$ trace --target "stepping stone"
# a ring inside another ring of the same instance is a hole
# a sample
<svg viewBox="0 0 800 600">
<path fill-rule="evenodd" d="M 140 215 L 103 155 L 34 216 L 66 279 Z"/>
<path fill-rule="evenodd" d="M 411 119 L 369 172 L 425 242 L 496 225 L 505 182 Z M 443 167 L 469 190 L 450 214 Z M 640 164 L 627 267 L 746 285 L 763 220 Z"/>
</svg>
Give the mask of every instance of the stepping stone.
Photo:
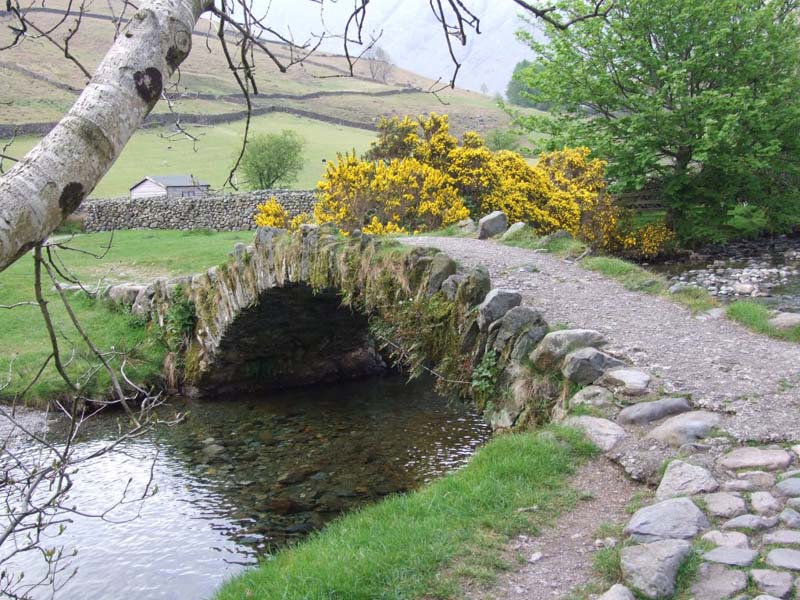
<svg viewBox="0 0 800 600">
<path fill-rule="evenodd" d="M 757 513 L 764 515 L 773 515 L 778 513 L 782 510 L 782 505 L 773 495 L 768 492 L 759 491 L 752 494 L 750 500 L 753 510 Z"/>
<path fill-rule="evenodd" d="M 581 390 L 573 396 L 569 403 L 569 407 L 580 406 L 592 406 L 600 408 L 607 408 L 615 405 L 615 398 L 612 392 L 600 386 L 590 385 Z"/>
<path fill-rule="evenodd" d="M 758 486 L 752 481 L 741 480 L 737 479 L 738 480 L 730 480 L 723 483 L 721 489 L 726 492 L 748 492 L 756 490 Z"/>
<path fill-rule="evenodd" d="M 592 442 L 605 452 L 609 451 L 615 446 L 627 435 L 624 429 L 615 423 L 607 419 L 587 416 L 580 416 L 576 417 L 568 417 L 564 422 L 565 425 L 581 429 Z"/>
<path fill-rule="evenodd" d="M 758 552 L 750 549 L 736 548 L 720 546 L 704 554 L 702 559 L 712 562 L 732 566 L 745 567 L 749 566 L 755 561 L 758 556 Z"/>
<path fill-rule="evenodd" d="M 656 494 L 656 500 L 663 500 L 680 496 L 690 496 L 705 492 L 712 492 L 718 488 L 718 483 L 708 470 L 676 459 L 669 464 L 658 488 Z"/>
<path fill-rule="evenodd" d="M 787 599 L 792 592 L 793 580 L 792 575 L 786 572 L 782 572 L 765 569 L 754 569 L 750 571 L 750 575 L 760 591 L 776 598 Z"/>
<path fill-rule="evenodd" d="M 702 439 L 708 436 L 712 428 L 720 423 L 721 419 L 720 414 L 704 411 L 693 411 L 671 417 L 650 432 L 649 437 L 677 447 Z"/>
<path fill-rule="evenodd" d="M 790 497 L 800 497 L 800 478 L 790 478 L 782 481 L 775 486 L 775 491 L 780 495 Z"/>
<path fill-rule="evenodd" d="M 767 556 L 766 561 L 768 565 L 779 568 L 788 569 L 796 571 L 800 571 L 800 550 L 796 550 L 783 548 L 779 548 L 770 551 Z"/>
<path fill-rule="evenodd" d="M 723 532 L 716 530 L 708 532 L 702 536 L 702 540 L 707 541 L 718 546 L 733 548 L 749 549 L 750 547 L 749 539 L 745 534 L 738 532 Z"/>
<path fill-rule="evenodd" d="M 731 470 L 735 470 L 747 468 L 765 469 L 769 471 L 786 468 L 791 463 L 792 457 L 787 451 L 780 449 L 766 449 L 750 447 L 742 447 L 734 450 L 721 458 L 718 463 L 721 468 Z"/>
<path fill-rule="evenodd" d="M 581 348 L 570 353 L 565 357 L 562 372 L 565 378 L 577 384 L 582 385 L 592 384 L 608 370 L 624 366 L 623 362 L 609 355 L 594 348 Z"/>
<path fill-rule="evenodd" d="M 776 526 L 779 522 L 778 517 L 767 517 L 749 514 L 745 514 L 734 518 L 723 524 L 722 529 L 746 529 L 754 531 L 762 531 Z"/>
<path fill-rule="evenodd" d="M 675 593 L 675 581 L 678 570 L 681 564 L 691 552 L 691 544 L 684 540 L 665 540 L 644 544 L 625 547 L 621 552 L 621 568 L 625 582 L 644 596 L 655 600 L 659 598 L 670 597 Z"/>
<path fill-rule="evenodd" d="M 631 518 L 624 531 L 636 541 L 641 542 L 650 542 L 668 539 L 689 539 L 695 537 L 701 530 L 709 527 L 709 523 L 706 517 L 695 504 L 689 498 L 675 498 L 639 509 Z"/>
<path fill-rule="evenodd" d="M 647 393 L 651 380 L 651 376 L 643 371 L 631 368 L 616 368 L 606 373 L 599 382 L 614 389 L 627 396 L 639 396 Z"/>
<path fill-rule="evenodd" d="M 774 487 L 776 478 L 774 474 L 763 471 L 750 471 L 746 472 L 742 472 L 738 474 L 738 479 L 752 482 L 756 487 L 764 489 Z"/>
<path fill-rule="evenodd" d="M 696 580 L 691 589 L 691 593 L 695 600 L 725 600 L 746 589 L 748 584 L 747 575 L 742 571 L 727 568 L 720 564 L 702 563 L 698 569 Z"/>
<path fill-rule="evenodd" d="M 726 492 L 717 492 L 719 493 L 707 494 L 703 498 L 707 512 L 717 517 L 730 518 L 747 513 L 746 501 L 738 494 Z"/>
<path fill-rule="evenodd" d="M 765 545 L 800 545 L 800 531 L 788 530 L 783 529 L 765 534 L 762 540 Z"/>
<path fill-rule="evenodd" d="M 635 600 L 635 596 L 633 594 L 628 588 L 621 584 L 615 584 L 597 600 Z"/>
<path fill-rule="evenodd" d="M 800 513 L 792 508 L 785 508 L 779 516 L 781 522 L 786 526 L 790 528 L 800 529 Z"/>
<path fill-rule="evenodd" d="M 606 340 L 602 334 L 594 330 L 575 329 L 549 332 L 530 355 L 531 362 L 540 369 L 545 370 L 556 368 L 564 357 L 571 352 L 582 347 L 599 347 L 605 344 Z"/>
<path fill-rule="evenodd" d="M 622 424 L 634 424 L 643 425 L 670 416 L 687 412 L 691 410 L 691 406 L 688 400 L 684 398 L 666 398 L 657 401 L 640 403 L 627 407 L 621 411 L 618 416 L 617 421 Z"/>
</svg>

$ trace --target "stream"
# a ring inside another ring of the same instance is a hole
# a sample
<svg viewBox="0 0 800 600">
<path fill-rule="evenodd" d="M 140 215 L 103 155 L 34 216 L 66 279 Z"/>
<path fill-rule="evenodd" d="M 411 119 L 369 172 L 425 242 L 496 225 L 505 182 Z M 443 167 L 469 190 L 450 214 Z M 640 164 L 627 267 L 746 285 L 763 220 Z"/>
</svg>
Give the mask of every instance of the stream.
<svg viewBox="0 0 800 600">
<path fill-rule="evenodd" d="M 779 311 L 800 312 L 800 240 L 796 237 L 778 236 L 773 238 L 737 242 L 699 254 L 693 254 L 689 260 L 674 261 L 650 266 L 651 270 L 667 275 L 672 291 L 688 286 L 702 287 L 711 294 L 724 302 L 740 299 L 749 299 L 763 303 Z"/>
<path fill-rule="evenodd" d="M 126 502 L 102 518 L 75 515 L 60 536 L 51 530 L 47 545 L 64 547 L 68 559 L 57 598 L 134 600 L 149 599 L 191 600 L 209 598 L 223 581 L 287 544 L 320 528 L 340 514 L 392 494 L 406 492 L 462 466 L 491 432 L 471 408 L 436 395 L 431 381 L 406 382 L 398 376 L 248 397 L 221 398 L 206 402 L 174 401 L 158 410 L 160 418 L 169 419 L 177 412 L 187 412 L 182 423 L 159 428 L 79 468 L 70 500 L 84 513 L 101 513 L 125 498 Z M 96 418 L 84 432 L 80 450 L 85 452 L 112 438 L 123 415 L 116 413 Z M 15 566 L 33 580 L 41 562 L 32 554 L 15 558 Z M 147 487 L 158 492 L 144 501 L 137 500 Z M 49 588 L 34 596 L 49 598 Z"/>
</svg>

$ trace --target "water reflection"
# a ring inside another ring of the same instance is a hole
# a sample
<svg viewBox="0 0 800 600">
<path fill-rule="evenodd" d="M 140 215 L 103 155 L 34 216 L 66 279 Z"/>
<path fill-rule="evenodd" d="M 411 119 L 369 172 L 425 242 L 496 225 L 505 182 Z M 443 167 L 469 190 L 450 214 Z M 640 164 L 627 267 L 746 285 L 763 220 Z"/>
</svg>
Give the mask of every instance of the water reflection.
<svg viewBox="0 0 800 600">
<path fill-rule="evenodd" d="M 488 428 L 466 407 L 448 402 L 432 392 L 430 381 L 406 385 L 402 379 L 391 378 L 255 397 L 227 398 L 215 402 L 172 404 L 164 413 L 189 410 L 187 418 L 179 425 L 126 444 L 121 451 L 80 468 L 72 498 L 82 511 L 102 512 L 121 498 L 127 485 L 132 494 L 141 492 L 151 479 L 159 492 L 143 503 L 131 502 L 111 512 L 108 522 L 77 516 L 57 543 L 78 549 L 76 577 L 66 583 L 60 597 L 88 599 L 207 598 L 223 580 L 279 547 L 318 528 L 342 512 L 394 493 L 409 490 L 463 464 L 488 434 Z M 83 444 L 88 448 L 113 434 L 118 416 L 95 423 Z"/>
</svg>

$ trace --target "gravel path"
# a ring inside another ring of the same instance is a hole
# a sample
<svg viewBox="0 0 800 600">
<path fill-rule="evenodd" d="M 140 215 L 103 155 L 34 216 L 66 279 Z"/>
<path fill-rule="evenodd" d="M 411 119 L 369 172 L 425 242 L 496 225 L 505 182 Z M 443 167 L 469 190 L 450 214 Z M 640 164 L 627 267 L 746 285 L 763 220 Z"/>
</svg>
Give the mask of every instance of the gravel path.
<svg viewBox="0 0 800 600">
<path fill-rule="evenodd" d="M 723 428 L 740 441 L 790 441 L 800 439 L 800 345 L 771 339 L 748 331 L 724 318 L 701 320 L 682 307 L 663 298 L 628 291 L 615 281 L 546 253 L 510 247 L 495 242 L 464 238 L 419 237 L 402 239 L 408 245 L 437 247 L 467 267 L 482 265 L 489 269 L 494 287 L 513 288 L 523 293 L 524 304 L 540 310 L 551 325 L 559 324 L 599 330 L 610 340 L 609 351 L 622 353 L 637 366 L 658 377 L 664 393 L 689 393 L 695 406 L 726 413 Z"/>
</svg>

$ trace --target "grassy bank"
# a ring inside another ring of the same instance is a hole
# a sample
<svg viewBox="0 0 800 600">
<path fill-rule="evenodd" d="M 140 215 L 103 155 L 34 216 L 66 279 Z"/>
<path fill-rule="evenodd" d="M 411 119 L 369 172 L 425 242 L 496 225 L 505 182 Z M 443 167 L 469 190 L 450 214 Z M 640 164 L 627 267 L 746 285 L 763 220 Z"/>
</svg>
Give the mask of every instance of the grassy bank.
<svg viewBox="0 0 800 600">
<path fill-rule="evenodd" d="M 498 569 L 509 567 L 502 559 L 503 543 L 511 534 L 550 522 L 578 501 L 578 494 L 565 484 L 575 465 L 593 454 L 595 449 L 573 430 L 554 428 L 544 432 L 499 436 L 480 450 L 466 467 L 439 480 L 418 492 L 392 498 L 341 518 L 305 542 L 277 554 L 274 559 L 230 581 L 217 595 L 217 600 L 269 598 L 316 600 L 335 598 L 365 599 L 458 598 L 464 581 L 489 580 Z"/>
<path fill-rule="evenodd" d="M 236 242 L 252 240 L 253 232 L 228 232 L 224 233 L 161 231 L 125 231 L 114 234 L 113 245 L 104 259 L 100 260 L 79 252 L 60 253 L 66 264 L 88 286 L 126 281 L 147 283 L 156 277 L 194 273 L 221 262 Z M 165 348 L 150 337 L 141 323 L 129 314 L 114 310 L 102 301 L 94 301 L 76 293 L 73 307 L 94 343 L 103 351 L 131 351 L 131 360 L 125 371 L 138 380 L 152 379 L 161 371 Z M 38 306 L 21 306 L 12 310 L 0 310 L 0 327 L 2 331 L 2 345 L 0 349 L 0 387 L 8 383 L 1 395 L 8 397 L 18 393 L 29 383 L 49 354 L 49 343 Z M 45 284 L 44 288 L 65 358 L 71 361 L 68 370 L 74 376 L 84 373 L 89 365 L 90 353 L 71 326 L 66 312 L 51 285 Z M 33 260 L 27 255 L 0 274 L 0 306 L 33 300 Z M 41 404 L 65 389 L 51 362 L 25 399 L 29 404 Z M 110 234 L 77 235 L 70 245 L 85 251 L 100 253 L 109 242 Z M 102 373 L 97 379 L 84 383 L 85 390 L 104 389 L 107 383 Z"/>
<path fill-rule="evenodd" d="M 762 304 L 752 301 L 742 300 L 731 303 L 727 308 L 726 315 L 732 320 L 756 332 L 775 338 L 793 342 L 800 342 L 800 327 L 796 327 L 792 329 L 778 329 L 769 322 L 772 316 L 770 309 Z"/>
</svg>

